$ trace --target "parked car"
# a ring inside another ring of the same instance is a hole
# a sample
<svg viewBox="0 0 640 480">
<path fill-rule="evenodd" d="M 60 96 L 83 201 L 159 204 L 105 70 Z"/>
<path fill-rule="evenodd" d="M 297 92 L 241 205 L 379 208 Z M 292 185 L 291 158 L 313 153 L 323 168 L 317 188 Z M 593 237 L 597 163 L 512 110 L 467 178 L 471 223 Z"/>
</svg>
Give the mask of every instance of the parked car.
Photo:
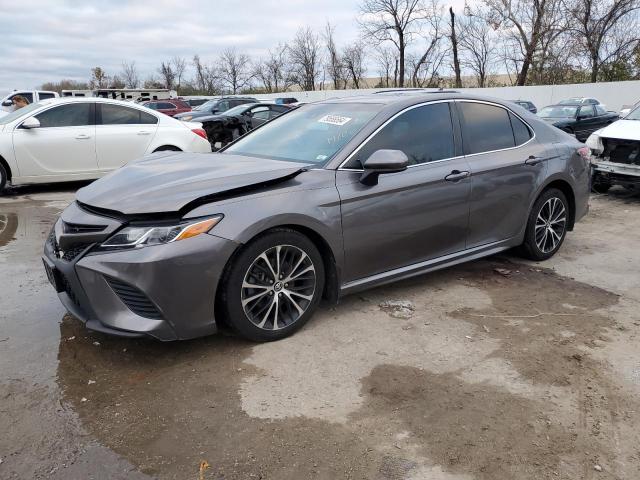
<svg viewBox="0 0 640 480">
<path fill-rule="evenodd" d="M 595 191 L 602 193 L 606 192 L 612 185 L 618 184 L 630 189 L 640 189 L 640 106 L 632 111 L 623 119 L 593 133 L 587 140 L 586 144 L 591 149 L 593 170 L 592 186 Z"/>
<path fill-rule="evenodd" d="M 175 115 L 175 118 L 184 121 L 189 121 L 203 117 L 224 112 L 234 107 L 249 103 L 256 103 L 259 101 L 254 98 L 250 97 L 222 97 L 222 98 L 210 100 L 195 108 L 191 112 Z"/>
<path fill-rule="evenodd" d="M 619 112 L 619 114 L 620 118 L 624 118 L 633 110 L 639 106 L 640 106 L 640 101 L 637 101 L 637 102 L 631 105 L 623 105 L 622 109 Z"/>
<path fill-rule="evenodd" d="M 210 98 L 190 98 L 186 100 L 188 104 L 192 107 L 192 109 L 201 105 L 205 103 L 210 100 L 212 99 Z"/>
<path fill-rule="evenodd" d="M 59 97 L 58 92 L 39 90 L 15 90 L 9 94 L 2 99 L 0 104 L 2 110 L 7 111 L 11 111 L 13 105 L 12 101 L 15 96 L 21 96 L 27 99 L 30 104 L 33 103 L 40 102 L 38 101 Z"/>
<path fill-rule="evenodd" d="M 587 97 L 572 97 L 568 99 L 562 100 L 557 104 L 562 105 L 574 105 L 578 104 L 597 105 L 601 105 L 598 99 Z"/>
<path fill-rule="evenodd" d="M 206 156 L 172 152 L 161 158 L 148 158 L 126 166 L 78 191 L 75 201 L 62 212 L 45 244 L 43 257 L 48 275 L 65 307 L 92 329 L 123 336 L 149 335 L 162 340 L 184 339 L 214 333 L 222 320 L 248 339 L 259 341 L 281 339 L 307 323 L 322 298 L 334 301 L 342 295 L 460 263 L 519 246 L 528 258 L 545 261 L 558 251 L 567 233 L 588 211 L 589 177 L 588 147 L 529 113 L 521 116 L 509 102 L 459 93 L 403 94 L 399 93 L 328 100 L 303 106 L 271 121 L 218 152 Z"/>
<path fill-rule="evenodd" d="M 549 123 L 570 134 L 575 135 L 577 139 L 584 142 L 590 134 L 599 129 L 614 122 L 619 119 L 618 113 L 608 112 L 600 105 L 582 104 L 558 104 L 545 107 L 538 112 L 539 116 Z"/>
<path fill-rule="evenodd" d="M 219 149 L 253 129 L 278 116 L 291 110 L 290 106 L 273 104 L 253 103 L 250 103 L 238 106 L 219 114 L 203 117 L 199 117 L 198 120 L 202 124 L 205 131 L 214 151 Z"/>
<path fill-rule="evenodd" d="M 275 98 L 273 103 L 285 105 L 291 104 L 298 103 L 297 99 L 293 97 L 281 97 L 279 98 Z"/>
<path fill-rule="evenodd" d="M 42 101 L 27 106 L 0 118 L 0 193 L 9 181 L 14 185 L 33 183 L 45 183 L 98 178 L 128 162 L 155 151 L 166 150 L 179 150 L 191 152 L 210 152 L 211 148 L 201 124 L 193 124 L 177 121 L 167 116 L 133 103 L 95 98 L 69 97 Z"/>
<path fill-rule="evenodd" d="M 533 102 L 526 100 L 512 100 L 512 102 L 519 105 L 534 114 L 538 113 L 537 112 L 537 109 Z"/>
<path fill-rule="evenodd" d="M 182 100 L 178 99 L 169 99 L 171 100 L 166 100 L 147 102 L 141 104 L 146 107 L 164 114 L 172 117 L 176 115 L 176 114 L 189 112 L 193 109 L 188 103 Z"/>
</svg>

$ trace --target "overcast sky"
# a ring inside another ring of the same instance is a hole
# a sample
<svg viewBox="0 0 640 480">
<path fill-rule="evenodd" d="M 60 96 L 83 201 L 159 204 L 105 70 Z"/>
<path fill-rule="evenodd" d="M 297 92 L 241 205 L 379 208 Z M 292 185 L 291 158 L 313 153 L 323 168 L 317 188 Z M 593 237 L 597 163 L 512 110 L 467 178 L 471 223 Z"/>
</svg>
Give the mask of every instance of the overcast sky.
<svg viewBox="0 0 640 480">
<path fill-rule="evenodd" d="M 260 56 L 269 48 L 292 38 L 300 26 L 309 25 L 320 30 L 328 20 L 336 27 L 336 39 L 340 45 L 357 37 L 358 29 L 356 22 L 359 0 L 325 0 L 318 2 L 299 0 L 135 0 L 103 0 L 99 1 L 61 0 L 32 0 L 27 2 L 14 0 L 0 0 L 0 92 L 37 87 L 46 82 L 65 78 L 86 81 L 91 67 L 102 66 L 110 76 L 119 72 L 123 60 L 136 61 L 142 79 L 156 71 L 160 62 L 176 55 L 189 58 L 198 53 L 205 61 L 212 61 L 226 47 L 233 46 L 252 56 Z M 462 8 L 465 0 L 449 0 L 458 9 Z"/>
</svg>

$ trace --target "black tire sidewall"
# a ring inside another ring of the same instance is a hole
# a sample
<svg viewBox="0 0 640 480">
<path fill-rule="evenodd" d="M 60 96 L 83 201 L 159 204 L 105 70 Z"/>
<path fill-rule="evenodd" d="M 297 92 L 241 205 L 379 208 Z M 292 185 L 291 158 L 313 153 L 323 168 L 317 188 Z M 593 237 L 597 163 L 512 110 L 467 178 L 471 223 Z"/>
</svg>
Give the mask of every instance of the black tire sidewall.
<svg viewBox="0 0 640 480">
<path fill-rule="evenodd" d="M 525 239 L 523 245 L 525 256 L 532 260 L 541 261 L 551 258 L 561 247 L 566 237 L 570 211 L 568 202 L 563 192 L 555 188 L 551 188 L 543 192 L 538 198 L 534 204 L 528 217 L 525 235 Z M 556 197 L 562 202 L 566 212 L 567 220 L 562 236 L 558 244 L 552 251 L 545 253 L 540 250 L 537 245 L 535 239 L 535 226 L 537 217 L 544 204 L 550 199 Z"/>
<path fill-rule="evenodd" d="M 2 195 L 7 184 L 8 178 L 8 174 L 6 170 L 2 164 L 0 162 L 0 195 Z"/>
<path fill-rule="evenodd" d="M 264 234 L 249 243 L 231 259 L 226 273 L 223 277 L 223 282 L 219 299 L 221 303 L 219 311 L 223 313 L 225 322 L 244 338 L 254 341 L 272 341 L 287 337 L 297 331 L 311 318 L 320 302 L 324 288 L 325 278 L 324 265 L 321 254 L 310 239 L 297 231 L 286 229 L 277 229 Z M 260 329 L 250 321 L 243 310 L 241 302 L 241 288 L 246 273 L 252 263 L 261 253 L 277 245 L 290 245 L 300 248 L 309 256 L 314 265 L 316 273 L 316 287 L 312 301 L 303 315 L 291 325 L 276 331 Z"/>
</svg>

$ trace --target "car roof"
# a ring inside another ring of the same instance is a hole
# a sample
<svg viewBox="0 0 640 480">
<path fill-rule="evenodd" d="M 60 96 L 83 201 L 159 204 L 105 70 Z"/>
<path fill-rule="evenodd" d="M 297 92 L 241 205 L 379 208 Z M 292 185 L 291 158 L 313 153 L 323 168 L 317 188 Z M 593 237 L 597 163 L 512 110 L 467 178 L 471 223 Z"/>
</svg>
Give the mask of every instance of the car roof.
<svg viewBox="0 0 640 480">
<path fill-rule="evenodd" d="M 399 107 L 403 107 L 421 103 L 444 100 L 456 100 L 454 99 L 466 100 L 485 101 L 502 105 L 508 107 L 513 105 L 511 101 L 488 96 L 471 94 L 454 91 L 423 91 L 410 90 L 408 91 L 391 91 L 354 96 L 328 99 L 317 103 L 332 103 L 336 104 L 359 103 L 380 104 L 388 106 L 395 105 Z"/>
<path fill-rule="evenodd" d="M 551 107 L 580 107 L 585 106 L 583 103 L 579 102 L 575 101 L 577 102 L 573 102 L 569 103 L 570 102 L 554 104 L 545 106 L 544 108 Z M 586 105 L 589 106 L 591 105 Z"/>
</svg>

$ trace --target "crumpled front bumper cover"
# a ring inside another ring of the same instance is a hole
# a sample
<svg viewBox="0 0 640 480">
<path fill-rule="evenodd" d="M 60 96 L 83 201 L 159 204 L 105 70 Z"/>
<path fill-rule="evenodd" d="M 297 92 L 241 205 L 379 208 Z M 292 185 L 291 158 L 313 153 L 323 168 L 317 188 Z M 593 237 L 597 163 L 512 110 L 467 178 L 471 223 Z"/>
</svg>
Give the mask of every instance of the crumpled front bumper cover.
<svg viewBox="0 0 640 480">
<path fill-rule="evenodd" d="M 70 313 L 85 323 L 88 328 L 110 334 L 128 337 L 150 336 L 164 341 L 193 338 L 217 332 L 214 309 L 217 287 L 227 262 L 239 244 L 207 233 L 183 241 L 131 250 L 112 251 L 97 253 L 88 252 L 71 261 L 58 258 L 50 241 L 45 244 L 43 259 L 48 275 L 54 272 L 56 277 L 54 281 L 60 300 Z M 130 308 L 132 300 L 111 286 L 109 278 L 130 286 L 155 307 L 160 314 L 149 318 L 139 315 Z"/>
</svg>

